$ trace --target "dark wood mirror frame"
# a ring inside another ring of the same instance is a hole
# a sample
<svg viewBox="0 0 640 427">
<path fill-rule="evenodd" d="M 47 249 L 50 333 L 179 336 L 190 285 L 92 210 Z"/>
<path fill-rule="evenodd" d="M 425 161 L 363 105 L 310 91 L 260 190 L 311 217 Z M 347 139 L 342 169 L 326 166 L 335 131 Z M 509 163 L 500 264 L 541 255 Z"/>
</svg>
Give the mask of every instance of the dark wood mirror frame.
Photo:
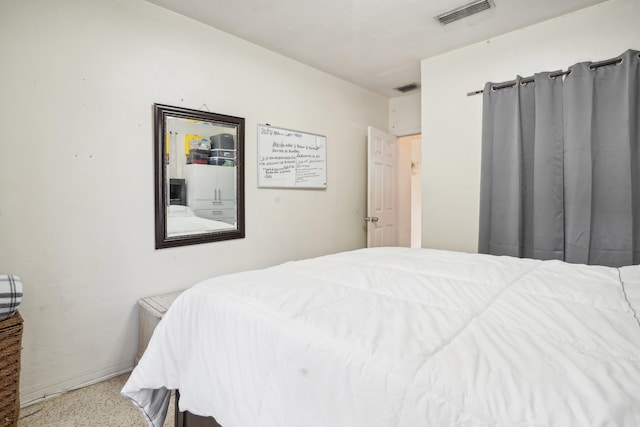
<svg viewBox="0 0 640 427">
<path fill-rule="evenodd" d="M 244 118 L 224 115 L 209 112 L 159 104 L 154 104 L 154 174 L 155 196 L 155 233 L 156 249 L 197 244 L 241 238 L 245 237 L 244 179 Z M 237 128 L 236 143 L 236 172 L 237 218 L 236 227 L 224 230 L 199 234 L 167 237 L 167 230 L 167 190 L 166 151 L 167 117 L 171 117 L 225 124 Z"/>
</svg>

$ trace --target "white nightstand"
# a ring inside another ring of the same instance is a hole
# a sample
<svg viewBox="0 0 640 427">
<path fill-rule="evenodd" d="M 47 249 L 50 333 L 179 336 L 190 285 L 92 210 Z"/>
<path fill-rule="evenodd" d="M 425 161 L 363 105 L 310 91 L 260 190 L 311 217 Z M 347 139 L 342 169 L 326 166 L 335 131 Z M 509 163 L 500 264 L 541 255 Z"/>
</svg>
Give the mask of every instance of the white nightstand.
<svg viewBox="0 0 640 427">
<path fill-rule="evenodd" d="M 146 349 L 154 330 L 172 303 L 183 291 L 179 291 L 167 294 L 142 298 L 138 300 L 139 307 L 139 349 L 135 359 L 136 365 Z"/>
</svg>

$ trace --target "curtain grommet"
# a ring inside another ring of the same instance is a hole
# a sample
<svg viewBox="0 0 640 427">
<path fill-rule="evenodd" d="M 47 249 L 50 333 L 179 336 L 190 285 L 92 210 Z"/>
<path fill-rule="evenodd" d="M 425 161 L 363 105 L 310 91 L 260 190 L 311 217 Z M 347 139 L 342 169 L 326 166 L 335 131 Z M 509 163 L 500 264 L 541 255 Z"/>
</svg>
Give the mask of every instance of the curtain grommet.
<svg viewBox="0 0 640 427">
<path fill-rule="evenodd" d="M 624 57 L 619 58 L 615 59 L 617 60 L 605 61 L 595 64 L 591 63 L 588 67 L 589 71 L 593 71 L 603 66 L 612 65 L 617 65 L 615 66 L 622 64 L 624 61 Z"/>
</svg>

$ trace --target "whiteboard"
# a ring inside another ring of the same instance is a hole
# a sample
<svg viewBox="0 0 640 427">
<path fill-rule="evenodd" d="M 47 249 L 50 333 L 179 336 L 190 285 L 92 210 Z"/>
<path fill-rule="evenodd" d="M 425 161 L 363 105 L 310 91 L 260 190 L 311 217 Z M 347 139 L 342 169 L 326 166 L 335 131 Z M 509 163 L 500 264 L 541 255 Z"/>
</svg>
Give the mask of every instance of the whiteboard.
<svg viewBox="0 0 640 427">
<path fill-rule="evenodd" d="M 324 136 L 266 125 L 259 124 L 257 137 L 258 145 L 258 187 L 269 188 L 312 188 L 327 189 L 326 151 L 326 137 Z"/>
</svg>

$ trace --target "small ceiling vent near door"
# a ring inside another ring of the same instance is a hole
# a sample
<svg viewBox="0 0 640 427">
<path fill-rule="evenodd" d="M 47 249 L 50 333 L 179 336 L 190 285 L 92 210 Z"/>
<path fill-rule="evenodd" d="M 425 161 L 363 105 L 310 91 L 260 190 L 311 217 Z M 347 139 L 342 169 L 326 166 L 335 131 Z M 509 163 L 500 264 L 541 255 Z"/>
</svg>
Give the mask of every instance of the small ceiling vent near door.
<svg viewBox="0 0 640 427">
<path fill-rule="evenodd" d="M 420 85 L 417 83 L 411 83 L 409 84 L 394 88 L 396 90 L 400 92 L 405 93 L 416 90 L 420 88 Z"/>
<path fill-rule="evenodd" d="M 472 2 L 451 10 L 447 12 L 441 14 L 435 17 L 442 25 L 446 25 L 461 19 L 478 13 L 488 9 L 492 7 L 491 0 L 477 0 Z"/>
</svg>

